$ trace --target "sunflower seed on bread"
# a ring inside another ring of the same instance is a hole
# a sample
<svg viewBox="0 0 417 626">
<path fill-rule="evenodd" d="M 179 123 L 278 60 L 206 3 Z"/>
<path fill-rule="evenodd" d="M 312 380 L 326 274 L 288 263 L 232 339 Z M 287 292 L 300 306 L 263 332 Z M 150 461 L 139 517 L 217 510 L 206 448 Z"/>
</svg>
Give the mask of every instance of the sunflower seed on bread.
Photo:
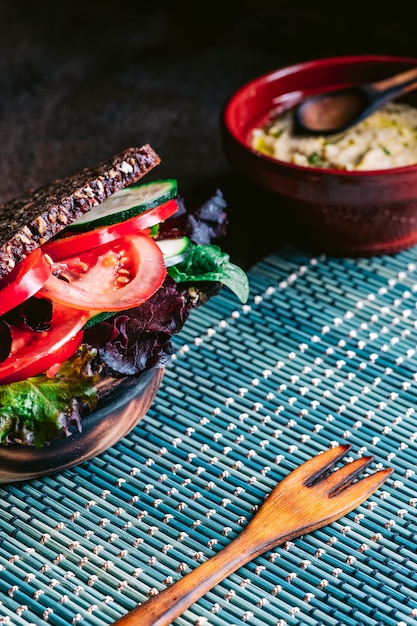
<svg viewBox="0 0 417 626">
<path fill-rule="evenodd" d="M 135 182 L 160 163 L 160 158 L 150 146 L 147 144 L 139 148 L 130 148 L 92 168 L 86 168 L 71 176 L 58 180 L 10 201 L 0 207 L 0 278 L 5 276 L 32 251 L 46 242 L 68 225 L 116 192 Z"/>
</svg>

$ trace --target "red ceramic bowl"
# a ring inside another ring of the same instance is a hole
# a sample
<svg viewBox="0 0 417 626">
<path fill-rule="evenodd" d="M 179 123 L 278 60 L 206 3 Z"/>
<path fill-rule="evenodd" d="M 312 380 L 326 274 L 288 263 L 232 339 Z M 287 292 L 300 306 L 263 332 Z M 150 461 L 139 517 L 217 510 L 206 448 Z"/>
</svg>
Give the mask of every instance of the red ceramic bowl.
<svg viewBox="0 0 417 626">
<path fill-rule="evenodd" d="M 417 165 L 378 171 L 343 171 L 299 166 L 280 161 L 257 152 L 250 145 L 251 133 L 254 127 L 267 120 L 271 110 L 280 111 L 293 106 L 309 95 L 322 91 L 354 84 L 376 81 L 417 65 L 417 59 L 400 57 L 368 55 L 320 59 L 288 66 L 256 78 L 234 93 L 223 108 L 221 123 L 223 144 L 226 156 L 234 169 L 253 183 L 276 194 L 287 210 L 293 214 L 297 223 L 307 232 L 312 244 L 324 252 L 354 256 L 389 253 L 409 247 L 417 242 Z M 406 95 L 403 100 L 417 107 L 417 92 Z"/>
</svg>

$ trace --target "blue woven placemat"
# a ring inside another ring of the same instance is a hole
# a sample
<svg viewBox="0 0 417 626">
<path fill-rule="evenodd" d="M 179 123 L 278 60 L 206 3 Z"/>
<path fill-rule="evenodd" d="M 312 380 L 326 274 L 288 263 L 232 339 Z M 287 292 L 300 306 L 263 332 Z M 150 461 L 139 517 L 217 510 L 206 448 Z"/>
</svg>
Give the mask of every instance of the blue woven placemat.
<svg viewBox="0 0 417 626">
<path fill-rule="evenodd" d="M 130 435 L 96 459 L 55 476 L 0 488 L 0 625 L 107 625 L 220 549 L 235 536 L 275 484 L 303 461 L 337 443 L 352 443 L 351 456 L 375 454 L 374 468 L 391 465 L 395 471 L 385 485 L 352 513 L 326 527 L 266 553 L 225 580 L 176 620 L 176 626 L 196 626 L 376 625 L 399 626 L 417 624 L 417 466 L 417 248 L 392 256 L 356 260 L 315 257 L 288 248 L 264 259 L 249 272 L 251 293 L 248 305 L 241 306 L 227 289 L 195 312 L 174 343 L 176 358 L 167 369 L 156 400 L 146 416 Z"/>
</svg>

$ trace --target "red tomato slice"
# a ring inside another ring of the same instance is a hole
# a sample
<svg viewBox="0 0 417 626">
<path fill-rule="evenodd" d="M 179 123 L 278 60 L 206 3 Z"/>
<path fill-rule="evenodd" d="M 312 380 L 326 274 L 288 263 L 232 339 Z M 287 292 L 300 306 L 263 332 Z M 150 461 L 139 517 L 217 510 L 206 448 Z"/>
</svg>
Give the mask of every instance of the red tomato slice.
<svg viewBox="0 0 417 626">
<path fill-rule="evenodd" d="M 175 199 L 172 199 L 165 203 L 127 220 L 110 226 L 97 228 L 93 230 L 77 234 L 62 237 L 54 241 L 48 242 L 42 248 L 53 260 L 57 260 L 80 254 L 86 251 L 111 242 L 118 238 L 142 231 L 155 225 L 163 221 L 175 213 L 178 209 L 178 205 Z"/>
<path fill-rule="evenodd" d="M 6 313 L 14 308 L 36 293 L 43 285 L 51 274 L 52 266 L 49 260 L 40 249 L 35 249 L 5 277 L 0 282 L 0 316 Z"/>
<path fill-rule="evenodd" d="M 12 345 L 9 357 L 0 364 L 0 385 L 19 381 L 38 374 L 47 370 L 58 363 L 62 363 L 75 353 L 81 343 L 83 336 L 82 328 L 90 316 L 89 312 L 83 311 L 78 311 L 73 308 L 55 305 L 52 319 L 49 329 L 41 332 L 25 330 L 12 326 Z"/>
<path fill-rule="evenodd" d="M 123 310 L 138 306 L 150 298 L 162 284 L 167 274 L 162 253 L 153 239 L 143 234 L 135 234 L 130 236 L 117 239 L 113 243 L 76 257 L 70 257 L 54 264 L 53 272 L 39 292 L 39 295 L 64 305 L 93 312 L 104 311 L 109 312 Z M 54 273 L 58 273 L 62 278 L 57 277 Z"/>
</svg>

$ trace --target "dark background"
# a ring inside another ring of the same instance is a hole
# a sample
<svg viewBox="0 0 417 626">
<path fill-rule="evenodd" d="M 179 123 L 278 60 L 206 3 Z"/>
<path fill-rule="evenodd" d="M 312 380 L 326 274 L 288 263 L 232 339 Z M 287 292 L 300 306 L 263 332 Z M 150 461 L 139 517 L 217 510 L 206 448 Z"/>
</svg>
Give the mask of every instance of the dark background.
<svg viewBox="0 0 417 626">
<path fill-rule="evenodd" d="M 179 2 L 79 1 L 50 3 L 17 0 L 11 3 L 0 1 L 0 203 L 28 190 L 87 166 L 92 166 L 124 148 L 149 142 L 162 157 L 162 164 L 149 176 L 178 178 L 181 193 L 190 207 L 206 198 L 218 188 L 223 191 L 229 206 L 229 234 L 222 247 L 228 250 L 235 261 L 246 267 L 287 241 L 296 240 L 296 229 L 274 199 L 240 179 L 231 169 L 223 154 L 219 129 L 219 117 L 225 101 L 239 86 L 260 74 L 289 63 L 328 56 L 368 53 L 417 56 L 417 31 L 412 8 L 413 4 L 349 3 L 245 1 Z"/>
</svg>

